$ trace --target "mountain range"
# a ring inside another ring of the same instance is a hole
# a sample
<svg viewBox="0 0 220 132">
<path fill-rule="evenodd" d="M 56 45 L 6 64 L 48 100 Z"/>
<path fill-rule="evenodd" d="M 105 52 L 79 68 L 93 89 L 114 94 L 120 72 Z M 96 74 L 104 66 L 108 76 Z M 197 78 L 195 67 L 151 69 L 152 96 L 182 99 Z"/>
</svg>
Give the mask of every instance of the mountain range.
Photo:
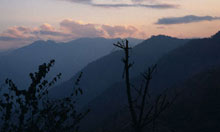
<svg viewBox="0 0 220 132">
<path fill-rule="evenodd" d="M 151 57 L 146 50 L 154 51 L 149 48 L 139 48 L 146 52 L 137 51 L 142 55 L 130 60 L 135 60 L 135 66 L 139 67 L 137 70 L 133 69 L 130 71 L 137 73 L 132 73 L 132 84 L 135 86 L 139 86 L 143 77 L 137 72 L 144 71 L 148 65 L 149 66 L 155 63 L 158 65 L 156 74 L 153 77 L 150 87 L 152 95 L 159 94 L 165 90 L 170 91 L 166 94 L 171 95 L 169 92 L 178 91 L 185 91 L 180 93 L 180 96 L 171 110 L 167 111 L 165 115 L 166 119 L 174 119 L 167 122 L 167 126 L 173 127 L 179 131 L 199 131 L 204 129 L 204 131 L 213 130 L 220 130 L 217 124 L 219 115 L 215 113 L 220 110 L 218 106 L 220 98 L 218 99 L 219 92 L 218 87 L 220 84 L 218 80 L 217 74 L 219 70 L 215 68 L 220 66 L 220 56 L 219 52 L 220 48 L 220 32 L 209 38 L 188 40 L 179 40 L 179 45 L 165 52 L 150 62 L 148 58 L 152 58 L 156 55 L 156 51 Z M 120 79 L 123 72 L 123 66 L 120 60 L 123 55 L 122 51 L 117 51 L 115 57 L 113 57 L 107 61 L 107 58 L 111 56 L 112 54 L 90 64 L 91 68 L 87 67 L 93 75 L 92 77 L 88 78 L 86 69 L 83 69 L 85 74 L 85 80 L 82 79 L 82 86 L 85 86 L 85 93 L 88 87 L 89 87 L 92 92 L 88 92 L 94 94 L 93 99 L 88 99 L 84 108 L 91 108 L 91 113 L 87 116 L 82 123 L 82 129 L 85 131 L 98 131 L 96 130 L 115 131 L 113 126 L 114 126 L 120 122 L 125 122 L 130 118 L 123 118 L 123 112 L 126 108 L 127 100 L 124 83 L 122 79 Z M 150 40 L 147 40 L 132 49 L 131 56 L 135 57 L 135 49 L 144 45 Z M 112 81 L 108 81 L 113 80 L 107 87 L 98 83 L 105 80 L 105 78 L 109 79 L 105 82 L 107 83 Z M 181 113 L 185 113 L 184 109 L 187 109 L 189 113 L 195 110 L 192 114 L 183 116 Z M 187 122 L 183 117 L 189 118 L 190 121 L 195 115 L 195 120 Z M 112 67 L 101 70 L 104 64 Z M 192 86 L 188 87 L 188 82 L 193 82 Z M 99 93 L 95 90 L 99 88 L 103 92 Z M 164 44 L 165 40 L 162 40 L 160 46 Z M 63 84 L 63 88 L 67 88 L 67 84 Z M 159 36 L 165 38 L 174 39 L 169 37 Z M 140 64 L 137 59 L 142 59 Z M 85 85 L 89 79 L 89 85 Z M 192 130 L 193 125 L 198 126 L 193 129 Z M 96 75 L 101 78 L 96 79 Z M 92 119 L 96 119 L 95 123 Z M 176 115 L 172 110 L 175 110 Z M 114 63 L 110 60 L 116 61 Z M 127 131 L 126 129 L 120 131 Z M 98 63 L 99 61 L 104 63 Z M 96 66 L 97 70 L 94 69 Z M 154 37 L 150 39 L 151 41 Z M 190 126 L 192 127 L 185 127 Z"/>
<path fill-rule="evenodd" d="M 84 38 L 65 43 L 57 43 L 53 41 L 38 41 L 28 46 L 5 53 L 0 53 L 0 81 L 7 77 L 12 78 L 20 87 L 28 83 L 28 73 L 36 71 L 37 65 L 55 59 L 56 63 L 49 78 L 60 72 L 63 73 L 63 78 L 58 85 L 49 89 L 50 97 L 57 98 L 68 96 L 72 91 L 80 73 L 83 73 L 79 83 L 80 87 L 83 91 L 83 95 L 77 98 L 78 109 L 83 111 L 89 109 L 91 110 L 81 122 L 80 127 L 82 132 L 116 132 L 114 131 L 126 132 L 130 132 L 130 117 L 127 105 L 127 99 L 125 83 L 123 78 L 124 66 L 122 60 L 124 56 L 124 51 L 118 49 L 112 45 L 121 39 L 90 38 Z M 178 96 L 173 105 L 164 112 L 157 120 L 157 131 L 170 132 L 186 132 L 216 132 L 220 131 L 219 123 L 220 119 L 220 88 L 219 76 L 220 70 L 220 31 L 214 35 L 208 38 L 194 39 L 180 39 L 163 35 L 153 36 L 147 40 L 129 39 L 129 44 L 132 48 L 130 51 L 130 61 L 133 65 L 130 70 L 130 74 L 132 87 L 139 87 L 143 79 L 142 73 L 148 69 L 152 65 L 157 64 L 157 69 L 150 83 L 150 96 L 155 97 L 164 92 L 168 98 L 172 97 L 175 92 Z M 131 94 L 134 94 L 134 89 Z"/>
<path fill-rule="evenodd" d="M 36 71 L 38 67 L 38 65 L 49 62 L 50 60 L 54 59 L 56 63 L 54 67 L 50 73 L 49 78 L 54 76 L 59 73 L 62 73 L 62 78 L 59 82 L 66 80 L 73 76 L 73 75 L 84 67 L 89 63 L 97 59 L 114 51 L 115 50 L 112 44 L 113 43 L 120 40 L 119 38 L 114 39 L 96 38 L 82 38 L 67 42 L 62 42 L 58 43 L 54 41 L 50 40 L 46 41 L 40 40 L 33 43 L 27 46 L 21 48 L 6 52 L 2 52 L 0 55 L 0 82 L 4 82 L 5 79 L 8 78 L 12 79 L 19 88 L 26 88 L 30 81 L 29 77 L 29 73 Z M 142 41 L 141 39 L 127 38 L 135 45 Z"/>
<path fill-rule="evenodd" d="M 122 81 L 123 65 L 121 62 L 121 58 L 123 57 L 123 51 L 119 50 L 121 51 L 116 51 L 97 60 L 89 64 L 79 72 L 83 72 L 83 76 L 80 82 L 80 85 L 84 91 L 84 95 L 80 99 L 80 105 L 82 106 L 88 103 L 92 99 L 96 97 L 106 90 L 110 86 L 114 84 L 114 83 Z M 147 69 L 147 67 L 157 62 L 158 59 L 170 51 L 176 48 L 184 45 L 184 44 L 190 40 L 184 39 L 179 39 L 161 35 L 157 36 L 154 36 L 133 47 L 131 51 L 131 59 L 134 63 L 134 67 L 131 72 L 132 76 L 133 77 L 137 76 L 142 72 Z M 52 89 L 51 93 L 56 97 L 64 96 L 68 94 L 72 89 L 74 82 L 77 78 L 79 73 L 78 73 L 69 80 L 60 84 L 56 87 Z M 118 41 L 114 42 L 115 43 Z"/>
</svg>

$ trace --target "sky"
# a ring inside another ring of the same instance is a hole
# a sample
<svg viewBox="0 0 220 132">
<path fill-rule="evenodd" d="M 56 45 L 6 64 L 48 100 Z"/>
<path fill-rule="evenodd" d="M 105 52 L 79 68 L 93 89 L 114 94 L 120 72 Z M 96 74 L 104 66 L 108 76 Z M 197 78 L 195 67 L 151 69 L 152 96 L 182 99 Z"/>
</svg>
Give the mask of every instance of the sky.
<svg viewBox="0 0 220 132">
<path fill-rule="evenodd" d="M 31 43 L 37 40 L 47 40 L 49 39 L 57 41 L 68 41 L 84 37 L 95 37 L 116 38 L 120 37 L 122 38 L 129 37 L 146 39 L 154 35 L 162 34 L 180 38 L 195 38 L 208 37 L 220 30 L 220 0 L 0 0 L 0 50 L 3 50 L 20 47 Z"/>
</svg>

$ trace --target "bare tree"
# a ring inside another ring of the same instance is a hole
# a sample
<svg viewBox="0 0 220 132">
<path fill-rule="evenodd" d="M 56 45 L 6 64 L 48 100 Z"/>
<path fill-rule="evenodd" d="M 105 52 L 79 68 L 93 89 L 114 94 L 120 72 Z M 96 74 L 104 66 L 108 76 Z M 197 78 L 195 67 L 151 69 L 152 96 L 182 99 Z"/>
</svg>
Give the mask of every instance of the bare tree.
<svg viewBox="0 0 220 132">
<path fill-rule="evenodd" d="M 173 102 L 175 98 L 170 101 L 168 101 L 167 97 L 165 94 L 161 94 L 156 97 L 152 98 L 149 94 L 149 89 L 150 81 L 152 80 L 152 76 L 155 71 L 157 67 L 157 65 L 153 65 L 152 67 L 149 67 L 147 71 L 142 74 L 143 78 L 144 85 L 139 88 L 137 88 L 131 84 L 130 79 L 130 69 L 133 65 L 133 64 L 129 62 L 129 51 L 133 48 L 129 47 L 128 40 L 121 40 L 123 41 L 115 43 L 114 45 L 124 51 L 124 57 L 122 60 L 124 64 L 124 69 L 123 78 L 125 75 L 126 90 L 129 109 L 131 117 L 132 125 L 133 128 L 135 132 L 142 132 L 144 128 L 150 125 L 151 124 L 153 125 L 153 129 L 151 130 L 155 131 L 156 127 L 156 121 L 162 112 L 166 110 Z M 138 94 L 133 94 L 132 91 L 136 91 L 137 93 Z"/>
</svg>

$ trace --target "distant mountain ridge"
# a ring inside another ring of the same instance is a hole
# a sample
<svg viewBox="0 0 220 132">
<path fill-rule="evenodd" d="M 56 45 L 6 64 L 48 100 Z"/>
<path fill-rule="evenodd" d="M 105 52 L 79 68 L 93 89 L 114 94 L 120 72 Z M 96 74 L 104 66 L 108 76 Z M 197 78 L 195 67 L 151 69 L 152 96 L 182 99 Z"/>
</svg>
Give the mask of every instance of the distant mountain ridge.
<svg viewBox="0 0 220 132">
<path fill-rule="evenodd" d="M 6 53 L 2 53 L 0 57 L 0 83 L 4 81 L 4 79 L 9 78 L 15 81 L 16 84 L 21 87 L 25 87 L 28 83 L 30 81 L 28 76 L 30 72 L 36 71 L 39 65 L 43 63 L 48 62 L 52 59 L 55 59 L 56 63 L 54 67 L 51 72 L 50 78 L 51 77 L 60 72 L 62 73 L 62 80 L 68 79 L 85 66 L 89 63 L 99 58 L 112 52 L 114 49 L 112 43 L 121 39 L 118 38 L 116 39 L 94 38 L 83 38 L 77 39 L 69 42 L 65 42 L 58 43 L 54 41 L 50 40 L 46 41 L 40 40 L 33 43 L 29 45 Z M 134 45 L 135 45 L 142 41 L 142 40 L 130 38 Z"/>
</svg>

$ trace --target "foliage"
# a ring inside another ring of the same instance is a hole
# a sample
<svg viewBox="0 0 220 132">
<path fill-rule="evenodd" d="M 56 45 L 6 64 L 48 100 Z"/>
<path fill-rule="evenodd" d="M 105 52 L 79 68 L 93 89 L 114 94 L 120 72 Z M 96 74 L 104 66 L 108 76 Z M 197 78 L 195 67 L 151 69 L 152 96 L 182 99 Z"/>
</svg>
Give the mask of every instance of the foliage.
<svg viewBox="0 0 220 132">
<path fill-rule="evenodd" d="M 29 75 L 32 81 L 28 89 L 21 90 L 18 88 L 16 86 L 12 80 L 8 79 L 5 80 L 5 84 L 9 87 L 2 93 L 2 97 L 0 100 L 0 107 L 1 115 L 0 127 L 2 132 L 31 132 L 29 131 L 36 132 L 57 132 L 61 131 L 68 132 L 68 131 L 77 132 L 79 128 L 79 124 L 81 119 L 85 117 L 89 110 L 83 113 L 78 113 L 75 106 L 76 102 L 75 97 L 79 94 L 83 94 L 82 90 L 79 86 L 79 83 L 82 76 L 82 72 L 79 76 L 75 83 L 75 86 L 72 93 L 68 96 L 63 98 L 58 99 L 54 99 L 49 97 L 49 88 L 55 84 L 61 77 L 61 73 L 57 74 L 51 81 L 47 81 L 46 77 L 55 62 L 56 61 L 52 60 L 47 64 L 45 63 L 39 66 L 38 71 L 34 73 L 30 73 Z"/>
</svg>

